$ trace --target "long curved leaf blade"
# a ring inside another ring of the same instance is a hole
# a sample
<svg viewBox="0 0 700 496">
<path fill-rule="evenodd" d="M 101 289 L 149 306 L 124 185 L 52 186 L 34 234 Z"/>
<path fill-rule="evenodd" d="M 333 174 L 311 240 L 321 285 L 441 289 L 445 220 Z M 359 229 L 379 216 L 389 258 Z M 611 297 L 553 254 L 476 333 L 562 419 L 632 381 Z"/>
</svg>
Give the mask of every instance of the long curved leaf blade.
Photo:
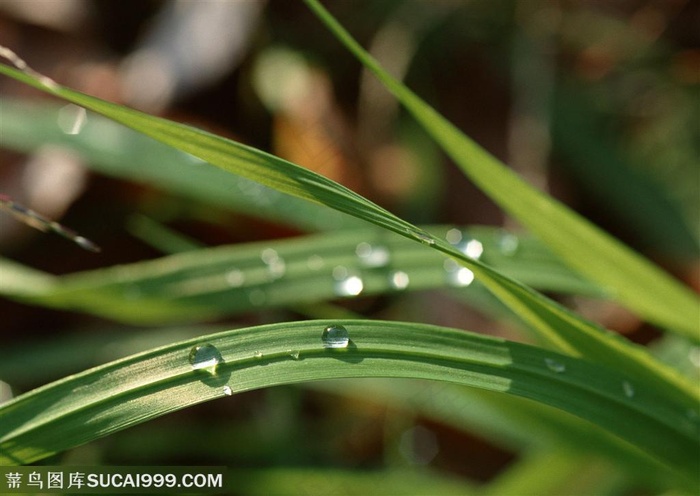
<svg viewBox="0 0 700 496">
<path fill-rule="evenodd" d="M 321 379 L 356 377 L 402 377 L 443 381 L 521 396 L 559 408 L 595 423 L 643 450 L 690 480 L 696 476 L 697 457 L 696 440 L 698 425 L 697 418 L 688 416 L 687 411 L 696 405 L 680 402 L 659 390 L 641 387 L 630 394 L 627 376 L 605 367 L 530 346 L 447 328 L 409 323 L 370 321 L 308 321 L 276 324 L 224 332 L 173 344 L 91 369 L 29 392 L 0 406 L 0 464 L 29 463 L 178 409 L 235 393 L 269 386 Z M 193 369 L 190 356 L 192 348 L 204 344 L 213 345 L 220 354 L 218 366 L 211 372 Z M 346 349 L 324 349 L 321 337 L 324 326 L 345 325 L 351 339 Z"/>
<path fill-rule="evenodd" d="M 400 82 L 387 73 L 374 58 L 369 55 L 317 0 L 305 0 L 308 6 L 350 52 L 385 85 L 388 90 L 404 105 L 472 181 L 507 212 L 527 227 L 573 268 L 615 294 L 616 298 L 638 314 L 657 324 L 667 327 L 700 341 L 700 302 L 692 292 L 674 280 L 667 274 L 626 246 L 562 204 L 538 191 L 525 182 L 493 156 L 465 135 Z"/>
<path fill-rule="evenodd" d="M 394 293 L 435 288 L 476 288 L 468 281 L 460 282 L 457 264 L 444 268 L 446 257 L 404 238 L 372 228 L 311 235 L 285 240 L 241 244 L 196 250 L 142 262 L 52 277 L 0 258 L 0 294 L 28 303 L 70 310 L 79 310 L 124 322 L 152 324 L 236 314 L 261 308 L 310 303 L 350 296 Z M 540 289 L 599 295 L 597 288 L 569 270 L 536 240 L 485 227 L 473 227 L 464 231 L 465 241 L 478 242 L 483 248 L 483 259 L 502 272 Z M 504 239 L 518 244 L 516 253 L 505 252 L 498 246 Z M 447 228 L 435 227 L 431 231 L 445 235 Z M 350 289 L 351 276 L 361 286 Z M 265 254 L 274 258 L 269 265 L 263 259 Z M 338 278 L 338 268 L 347 275 Z"/>
</svg>

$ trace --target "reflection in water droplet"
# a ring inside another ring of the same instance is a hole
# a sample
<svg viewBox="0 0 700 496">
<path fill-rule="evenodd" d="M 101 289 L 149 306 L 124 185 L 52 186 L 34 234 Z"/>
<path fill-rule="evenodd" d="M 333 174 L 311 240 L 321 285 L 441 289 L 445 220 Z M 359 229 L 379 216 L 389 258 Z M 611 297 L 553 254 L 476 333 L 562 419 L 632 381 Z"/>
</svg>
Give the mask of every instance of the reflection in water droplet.
<svg viewBox="0 0 700 496">
<path fill-rule="evenodd" d="M 213 345 L 206 343 L 207 344 L 197 345 L 190 350 L 188 360 L 194 370 L 203 370 L 213 375 L 216 373 L 216 367 L 224 361 L 218 349 Z"/>
<path fill-rule="evenodd" d="M 307 260 L 307 267 L 311 270 L 316 271 L 321 269 L 325 266 L 325 262 L 321 256 L 317 255 L 310 255 Z"/>
<path fill-rule="evenodd" d="M 341 348 L 346 348 L 349 343 L 349 334 L 346 328 L 341 325 L 333 325 L 325 328 L 322 334 L 321 338 L 324 348 L 336 349 Z"/>
<path fill-rule="evenodd" d="M 242 286 L 245 280 L 244 273 L 240 270 L 236 269 L 232 269 L 225 275 L 227 284 L 231 287 L 238 287 Z"/>
<path fill-rule="evenodd" d="M 87 120 L 87 116 L 85 108 L 73 104 L 69 104 L 61 108 L 58 113 L 57 121 L 60 128 L 65 134 L 76 135 L 80 133 L 84 126 Z"/>
<path fill-rule="evenodd" d="M 627 381 L 623 381 L 622 384 L 622 388 L 624 393 L 626 397 L 631 398 L 635 395 L 635 391 L 634 387 L 631 383 Z"/>
<path fill-rule="evenodd" d="M 468 286 L 474 281 L 474 275 L 472 271 L 467 268 L 460 265 L 453 259 L 446 259 L 443 265 L 447 275 L 447 281 L 451 286 L 464 287 Z"/>
<path fill-rule="evenodd" d="M 223 391 L 225 395 L 230 396 L 233 394 L 232 390 L 227 384 L 225 387 L 224 385 Z"/>
<path fill-rule="evenodd" d="M 364 284 L 362 280 L 358 275 L 350 273 L 344 266 L 336 266 L 333 271 L 333 277 L 336 281 L 334 288 L 335 294 L 339 296 L 356 296 L 360 294 L 364 288 Z"/>
<path fill-rule="evenodd" d="M 390 274 L 389 282 L 392 288 L 398 290 L 402 290 L 409 286 L 409 275 L 402 271 L 396 271 Z"/>
<path fill-rule="evenodd" d="M 385 246 L 373 246 L 366 242 L 360 242 L 356 248 L 356 253 L 360 260 L 360 262 L 363 266 L 372 268 L 385 266 L 389 263 L 390 257 L 390 252 Z"/>
<path fill-rule="evenodd" d="M 519 238 L 515 235 L 511 233 L 506 231 L 502 231 L 499 235 L 497 241 L 497 245 L 502 254 L 506 256 L 513 256 L 517 251 L 519 247 Z"/>
<path fill-rule="evenodd" d="M 417 239 L 423 243 L 429 245 L 435 245 L 435 239 L 429 234 L 424 231 L 415 229 L 411 229 L 407 231 L 412 237 Z"/>
<path fill-rule="evenodd" d="M 545 358 L 544 360 L 547 367 L 549 369 L 554 372 L 558 373 L 562 373 L 566 371 L 566 365 L 554 359 L 550 358 Z"/>
</svg>

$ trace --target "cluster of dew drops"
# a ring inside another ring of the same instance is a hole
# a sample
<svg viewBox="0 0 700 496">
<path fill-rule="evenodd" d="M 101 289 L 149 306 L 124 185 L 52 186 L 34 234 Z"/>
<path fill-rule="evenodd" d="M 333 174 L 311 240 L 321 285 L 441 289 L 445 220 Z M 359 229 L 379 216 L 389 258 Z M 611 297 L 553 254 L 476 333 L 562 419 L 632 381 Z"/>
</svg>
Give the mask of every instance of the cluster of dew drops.
<svg viewBox="0 0 700 496">
<path fill-rule="evenodd" d="M 191 366 L 192 370 L 205 372 L 213 376 L 217 373 L 217 369 L 224 361 L 221 353 L 215 345 L 208 343 L 204 343 L 193 346 L 190 350 L 188 360 Z M 347 348 L 350 342 L 349 334 L 346 328 L 342 325 L 335 324 L 325 328 L 321 335 L 321 340 L 323 348 L 328 349 L 342 349 Z M 222 388 L 225 395 L 231 396 L 234 391 L 227 385 Z M 292 358 L 299 359 L 300 354 L 297 350 L 288 352 Z M 255 351 L 253 357 L 260 360 L 264 355 L 259 351 Z"/>
</svg>

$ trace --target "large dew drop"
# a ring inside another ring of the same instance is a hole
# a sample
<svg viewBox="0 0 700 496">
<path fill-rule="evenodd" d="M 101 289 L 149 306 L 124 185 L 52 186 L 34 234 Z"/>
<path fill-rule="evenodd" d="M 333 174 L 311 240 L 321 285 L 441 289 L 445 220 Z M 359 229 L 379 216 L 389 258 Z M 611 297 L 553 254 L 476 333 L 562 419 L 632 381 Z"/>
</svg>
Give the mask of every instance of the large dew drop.
<svg viewBox="0 0 700 496">
<path fill-rule="evenodd" d="M 189 357 L 189 361 L 193 370 L 202 370 L 213 375 L 216 373 L 216 367 L 224 361 L 218 349 L 213 345 L 207 343 L 195 346 L 190 350 Z"/>
<path fill-rule="evenodd" d="M 349 334 L 346 328 L 341 325 L 333 325 L 325 328 L 321 337 L 324 348 L 334 349 L 345 348 L 349 345 Z"/>
</svg>

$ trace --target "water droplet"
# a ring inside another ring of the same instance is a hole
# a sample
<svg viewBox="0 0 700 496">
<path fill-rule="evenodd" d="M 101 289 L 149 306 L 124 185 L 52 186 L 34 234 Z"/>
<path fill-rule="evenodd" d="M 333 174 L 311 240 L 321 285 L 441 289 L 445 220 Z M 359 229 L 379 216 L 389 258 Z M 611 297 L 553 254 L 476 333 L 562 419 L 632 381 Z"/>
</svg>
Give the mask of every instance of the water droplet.
<svg viewBox="0 0 700 496">
<path fill-rule="evenodd" d="M 76 135 L 80 133 L 84 126 L 87 120 L 87 114 L 85 108 L 72 104 L 68 104 L 59 110 L 57 118 L 58 125 L 65 134 Z"/>
<path fill-rule="evenodd" d="M 325 266 L 325 262 L 321 256 L 317 255 L 310 255 L 307 260 L 307 267 L 311 270 L 316 271 L 321 269 Z"/>
<path fill-rule="evenodd" d="M 333 276 L 336 281 L 334 288 L 335 294 L 341 296 L 356 296 L 360 294 L 364 288 L 364 284 L 360 276 L 349 272 L 344 266 L 336 266 L 333 271 Z"/>
<path fill-rule="evenodd" d="M 274 249 L 268 248 L 262 251 L 261 257 L 262 261 L 267 265 L 269 274 L 272 279 L 278 279 L 285 275 L 286 269 L 286 264 L 284 260 L 278 254 Z"/>
<path fill-rule="evenodd" d="M 451 286 L 464 287 L 468 286 L 474 281 L 474 275 L 472 271 L 467 268 L 460 265 L 453 259 L 447 259 L 444 263 L 444 268 L 447 274 L 447 281 Z"/>
<path fill-rule="evenodd" d="M 360 260 L 361 265 L 373 268 L 386 266 L 389 262 L 390 258 L 390 252 L 385 246 L 373 246 L 366 242 L 360 242 L 356 248 L 356 253 Z"/>
<path fill-rule="evenodd" d="M 450 244 L 455 245 L 462 241 L 463 235 L 461 231 L 455 228 L 451 228 L 446 234 L 446 239 Z"/>
<path fill-rule="evenodd" d="M 402 271 L 394 271 L 390 276 L 389 282 L 392 288 L 398 290 L 402 290 L 409 286 L 409 275 Z"/>
<path fill-rule="evenodd" d="M 624 393 L 626 397 L 630 398 L 634 397 L 635 393 L 635 391 L 634 387 L 631 383 L 627 381 L 623 381 L 622 384 L 622 388 Z"/>
<path fill-rule="evenodd" d="M 515 235 L 511 233 L 506 231 L 502 231 L 499 235 L 497 241 L 497 245 L 502 254 L 506 256 L 513 256 L 517 251 L 519 247 L 519 238 Z"/>
<path fill-rule="evenodd" d="M 216 367 L 224 361 L 218 349 L 213 345 L 207 343 L 195 346 L 190 350 L 189 357 L 189 362 L 194 370 L 203 370 L 213 375 L 216 373 Z"/>
<path fill-rule="evenodd" d="M 483 246 L 481 242 L 475 239 L 471 239 L 459 247 L 462 252 L 469 257 L 473 259 L 478 260 L 481 256 L 484 250 Z"/>
<path fill-rule="evenodd" d="M 240 270 L 236 269 L 232 269 L 225 276 L 227 284 L 231 287 L 238 287 L 242 286 L 245 280 L 244 273 Z"/>
<path fill-rule="evenodd" d="M 231 387 L 227 385 L 223 387 L 223 392 L 225 395 L 230 396 L 233 394 L 232 389 L 230 388 Z"/>
<path fill-rule="evenodd" d="M 550 358 L 545 358 L 544 360 L 547 367 L 549 369 L 554 372 L 558 373 L 562 373 L 566 371 L 566 365 L 554 359 Z"/>
<path fill-rule="evenodd" d="M 294 360 L 298 360 L 300 356 L 300 352 L 297 350 L 289 350 L 289 354 Z"/>
<path fill-rule="evenodd" d="M 428 245 L 435 245 L 435 239 L 431 235 L 424 231 L 416 229 L 411 229 L 407 231 L 412 237 L 417 239 L 421 242 Z"/>
<path fill-rule="evenodd" d="M 256 359 L 261 359 L 263 357 L 263 353 L 259 351 L 255 351 L 253 355 Z"/>
<path fill-rule="evenodd" d="M 324 348 L 335 349 L 348 347 L 349 341 L 349 334 L 346 328 L 341 325 L 333 325 L 325 328 L 322 334 L 321 338 Z"/>
<path fill-rule="evenodd" d="M 481 256 L 484 250 L 483 245 L 480 241 L 470 237 L 461 231 L 453 228 L 447 232 L 446 237 L 447 241 L 454 246 L 460 251 L 472 259 L 478 260 Z"/>
</svg>

